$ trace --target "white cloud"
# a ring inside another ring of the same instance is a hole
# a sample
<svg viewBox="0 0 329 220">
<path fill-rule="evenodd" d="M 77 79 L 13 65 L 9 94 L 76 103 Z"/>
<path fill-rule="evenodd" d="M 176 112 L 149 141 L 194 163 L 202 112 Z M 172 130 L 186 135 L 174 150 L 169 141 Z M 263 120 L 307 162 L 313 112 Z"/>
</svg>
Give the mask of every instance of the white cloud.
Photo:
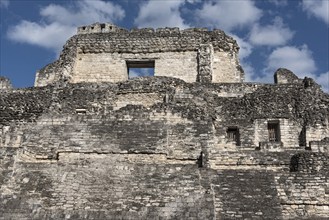
<svg viewBox="0 0 329 220">
<path fill-rule="evenodd" d="M 110 2 L 106 2 L 99 0 L 94 0 L 92 1 L 88 0 L 84 0 L 77 3 L 77 10 L 68 9 L 63 7 L 64 6 L 56 5 L 52 4 L 40 10 L 40 14 L 51 22 L 58 22 L 62 24 L 71 25 L 83 25 L 88 24 L 92 22 L 96 22 L 113 20 L 120 19 L 124 17 L 125 13 L 121 7 L 114 4 Z"/>
<path fill-rule="evenodd" d="M 259 20 L 262 15 L 262 11 L 256 7 L 253 1 L 249 0 L 237 0 L 233 1 L 208 1 L 204 3 L 201 9 L 196 11 L 196 15 L 203 25 L 210 27 L 215 27 L 220 28 L 226 31 L 230 31 L 237 28 L 247 27 Z"/>
<path fill-rule="evenodd" d="M 323 90 L 328 93 L 329 93 L 329 71 L 325 72 L 327 73 L 323 73 L 317 76 L 313 75 L 310 75 L 311 79 L 312 78 L 321 85 Z"/>
<path fill-rule="evenodd" d="M 252 81 L 252 77 L 255 73 L 254 69 L 251 63 L 247 61 L 247 59 L 253 51 L 253 46 L 247 41 L 242 38 L 241 38 L 234 34 L 228 34 L 231 36 L 236 40 L 240 48 L 239 51 L 239 58 L 240 64 L 242 67 L 244 71 L 245 75 L 245 81 L 248 82 Z"/>
<path fill-rule="evenodd" d="M 245 75 L 245 82 L 251 82 L 256 81 L 258 81 L 253 79 L 253 78 L 255 75 L 255 71 L 252 65 L 250 64 L 252 63 L 247 62 L 244 60 L 242 60 L 240 64 L 242 67 L 244 71 Z"/>
<path fill-rule="evenodd" d="M 252 53 L 253 47 L 250 43 L 234 34 L 228 34 L 231 36 L 236 40 L 240 48 L 239 51 L 239 56 L 240 60 L 244 60 L 246 58 Z"/>
<path fill-rule="evenodd" d="M 159 1 L 152 0 L 140 5 L 139 13 L 137 17 L 134 22 L 139 27 L 151 27 L 155 28 L 160 27 L 174 27 L 185 28 L 189 27 L 184 21 L 180 13 L 179 8 L 185 4 L 185 0 L 167 1 Z"/>
<path fill-rule="evenodd" d="M 187 0 L 185 1 L 191 4 L 199 3 L 203 1 L 201 0 Z"/>
<path fill-rule="evenodd" d="M 9 0 L 0 0 L 0 8 L 8 8 L 9 6 L 9 2 L 10 4 Z"/>
<path fill-rule="evenodd" d="M 328 72 L 322 73 L 318 75 L 313 73 L 298 74 L 294 73 L 300 78 L 303 79 L 304 77 L 308 77 L 314 79 L 316 83 L 318 83 L 322 88 L 325 92 L 329 93 L 329 70 Z"/>
<path fill-rule="evenodd" d="M 287 6 L 288 4 L 288 0 L 268 0 L 269 2 L 276 5 L 277 6 Z"/>
<path fill-rule="evenodd" d="M 307 45 L 304 45 L 300 47 L 287 46 L 278 48 L 273 51 L 269 56 L 268 61 L 268 65 L 266 69 L 273 72 L 277 69 L 281 67 L 289 69 L 294 72 L 294 73 L 300 77 L 306 76 L 305 75 L 313 72 L 317 69 L 314 61 L 312 56 L 312 52 L 308 49 Z"/>
<path fill-rule="evenodd" d="M 45 22 L 35 22 L 23 20 L 18 24 L 9 29 L 7 33 L 8 36 L 11 40 L 22 43 L 26 43 L 50 49 L 58 54 L 67 39 L 75 33 L 77 26 L 84 25 L 96 22 L 107 22 L 123 18 L 125 13 L 121 7 L 110 2 L 106 2 L 99 0 L 87 1 L 89 0 L 84 0 L 76 3 L 74 7 L 68 8 L 59 5 L 51 4 L 40 10 L 40 14 Z"/>
<path fill-rule="evenodd" d="M 293 31 L 292 31 L 285 25 L 280 17 L 276 17 L 274 20 L 272 25 L 269 25 L 262 27 L 258 24 L 255 24 L 251 30 L 249 39 L 251 43 L 255 45 L 266 46 L 277 46 L 286 44 L 293 37 L 294 33 Z"/>
<path fill-rule="evenodd" d="M 263 75 L 256 75 L 254 72 L 252 76 L 251 74 L 251 77 L 249 77 L 250 82 L 254 82 L 267 83 L 273 83 L 274 81 L 274 72 L 268 72 Z"/>
<path fill-rule="evenodd" d="M 10 29 L 8 33 L 8 36 L 11 40 L 23 43 L 26 43 L 39 46 L 59 52 L 58 50 L 63 46 L 65 41 L 71 36 L 75 33 L 75 28 L 71 26 L 61 24 L 56 22 L 49 24 L 39 24 L 34 22 L 26 21 L 22 21 L 22 22 Z"/>
<path fill-rule="evenodd" d="M 329 71 L 325 73 L 320 73 L 322 74 L 317 75 L 313 73 L 299 74 L 293 71 L 299 78 L 303 79 L 304 77 L 308 77 L 314 79 L 317 84 L 321 85 L 323 91 L 324 91 L 327 93 L 329 93 Z M 261 76 L 257 76 L 252 72 L 251 71 L 252 74 L 250 78 L 248 74 L 246 74 L 246 81 L 255 82 L 269 83 L 273 83 L 274 81 L 274 71 L 270 72 L 267 72 L 265 75 Z"/>
<path fill-rule="evenodd" d="M 329 24 L 329 1 L 327 0 L 303 0 L 302 4 L 303 10 L 307 12 L 307 13 L 316 17 L 319 19 L 323 20 L 325 23 Z"/>
<path fill-rule="evenodd" d="M 239 48 L 239 55 L 238 53 L 239 59 L 240 65 L 241 65 L 244 71 L 245 75 L 245 82 L 249 82 L 253 81 L 252 78 L 255 74 L 255 71 L 252 65 L 248 60 L 248 58 L 251 54 L 253 51 L 253 45 L 252 45 L 246 40 L 234 34 L 230 33 L 227 34 L 231 36 L 237 41 Z"/>
<path fill-rule="evenodd" d="M 264 70 L 264 75 L 255 77 L 253 74 L 252 81 L 268 83 L 273 83 L 273 76 L 275 71 L 279 68 L 286 68 L 290 70 L 300 78 L 309 77 L 314 79 L 317 83 L 321 85 L 324 91 L 329 92 L 329 71 L 325 73 L 317 74 L 315 73 L 317 69 L 314 60 L 312 56 L 312 52 L 308 49 L 307 45 L 304 45 L 300 47 L 287 46 L 278 48 L 273 51 L 269 56 L 267 66 Z"/>
</svg>

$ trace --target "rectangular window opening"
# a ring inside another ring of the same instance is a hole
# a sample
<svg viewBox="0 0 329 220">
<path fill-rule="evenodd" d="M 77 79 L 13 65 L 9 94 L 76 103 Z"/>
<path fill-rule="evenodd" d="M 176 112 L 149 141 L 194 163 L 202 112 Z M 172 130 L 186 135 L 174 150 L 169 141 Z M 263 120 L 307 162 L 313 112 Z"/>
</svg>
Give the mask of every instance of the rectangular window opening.
<svg viewBox="0 0 329 220">
<path fill-rule="evenodd" d="M 83 108 L 77 108 L 76 111 L 77 114 L 81 115 L 85 115 L 87 112 L 87 110 Z"/>
<path fill-rule="evenodd" d="M 227 130 L 227 138 L 229 142 L 233 142 L 238 146 L 240 146 L 240 138 L 239 129 L 236 127 L 229 127 Z"/>
<path fill-rule="evenodd" d="M 268 129 L 269 141 L 272 142 L 279 142 L 280 140 L 280 130 L 279 121 L 269 121 L 268 124 Z"/>
<path fill-rule="evenodd" d="M 128 74 L 128 79 L 131 79 L 137 77 L 154 76 L 155 61 L 153 60 L 148 60 L 146 61 L 126 61 Z"/>
</svg>

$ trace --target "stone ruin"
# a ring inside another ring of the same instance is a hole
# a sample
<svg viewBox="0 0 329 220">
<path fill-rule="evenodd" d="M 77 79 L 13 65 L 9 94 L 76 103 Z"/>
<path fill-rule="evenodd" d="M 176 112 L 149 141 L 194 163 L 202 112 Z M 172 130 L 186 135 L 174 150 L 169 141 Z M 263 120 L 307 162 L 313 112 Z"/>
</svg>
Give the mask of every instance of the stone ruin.
<svg viewBox="0 0 329 220">
<path fill-rule="evenodd" d="M 97 23 L 92 25 L 78 28 L 78 34 L 68 40 L 58 60 L 37 72 L 35 86 L 31 88 L 13 89 L 7 79 L 0 77 L 0 219 L 211 219 L 326 219 L 329 215 L 329 96 L 310 78 L 300 79 L 289 70 L 280 69 L 274 74 L 275 84 L 243 83 L 244 75 L 238 60 L 238 47 L 237 42 L 222 31 L 195 28 L 183 30 L 172 28 L 127 30 L 114 25 Z M 155 76 L 131 78 L 129 68 L 152 68 Z"/>
<path fill-rule="evenodd" d="M 156 30 L 150 28 L 140 29 L 134 29 L 129 31 L 110 24 L 101 24 L 97 23 L 90 26 L 78 28 L 78 34 L 70 39 L 66 44 L 59 60 L 47 66 L 38 72 L 36 77 L 35 86 L 45 86 L 52 83 L 65 80 L 70 83 L 89 82 L 112 82 L 114 83 L 128 80 L 129 76 L 128 72 L 130 68 L 154 68 L 154 76 L 158 76 L 175 77 L 189 83 L 198 82 L 210 82 L 214 83 L 225 82 L 243 82 L 244 74 L 237 57 L 238 46 L 235 40 L 220 30 L 209 31 L 203 28 L 195 28 L 180 30 L 177 28 L 160 28 Z"/>
</svg>

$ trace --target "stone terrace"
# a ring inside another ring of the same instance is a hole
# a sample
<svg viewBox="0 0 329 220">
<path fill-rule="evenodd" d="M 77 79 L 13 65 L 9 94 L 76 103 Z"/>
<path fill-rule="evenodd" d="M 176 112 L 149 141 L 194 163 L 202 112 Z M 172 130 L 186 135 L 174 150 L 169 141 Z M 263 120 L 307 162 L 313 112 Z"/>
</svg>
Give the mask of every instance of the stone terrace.
<svg viewBox="0 0 329 220">
<path fill-rule="evenodd" d="M 325 219 L 329 212 L 328 175 L 328 144 L 316 138 L 328 135 L 328 94 L 322 92 L 318 86 L 306 78 L 294 84 L 215 84 L 187 83 L 181 80 L 168 77 L 145 77 L 118 83 L 103 83 L 55 84 L 50 86 L 22 89 L 6 89 L 1 92 L 0 174 L 1 186 L 0 219 L 112 219 L 114 215 L 118 219 L 273 219 Z M 280 121 L 282 145 L 277 148 L 264 148 L 258 144 L 267 140 L 264 124 L 268 119 Z M 229 126 L 238 126 L 240 134 L 240 146 L 228 141 L 226 131 Z M 322 148 L 312 149 L 310 143 L 324 143 Z"/>
<path fill-rule="evenodd" d="M 329 214 L 329 96 L 310 78 L 300 79 L 288 69 L 278 69 L 274 75 L 275 84 L 243 83 L 244 75 L 238 59 L 238 46 L 234 40 L 221 31 L 196 28 L 183 30 L 175 28 L 127 30 L 109 23 L 105 24 L 96 23 L 78 28 L 78 33 L 67 41 L 58 60 L 37 72 L 35 88 L 13 89 L 8 79 L 0 77 L 0 220 L 19 219 L 230 219 L 327 219 Z M 131 78 L 130 68 L 153 68 L 154 73 L 152 77 Z"/>
</svg>

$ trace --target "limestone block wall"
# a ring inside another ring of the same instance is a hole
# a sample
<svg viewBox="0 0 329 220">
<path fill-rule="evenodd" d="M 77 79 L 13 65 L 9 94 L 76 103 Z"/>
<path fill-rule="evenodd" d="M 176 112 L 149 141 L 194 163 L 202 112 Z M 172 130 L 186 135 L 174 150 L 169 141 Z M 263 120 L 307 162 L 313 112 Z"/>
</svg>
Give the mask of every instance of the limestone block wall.
<svg viewBox="0 0 329 220">
<path fill-rule="evenodd" d="M 253 121 L 248 120 L 244 120 L 218 121 L 215 122 L 216 134 L 216 143 L 220 148 L 229 150 L 231 148 L 235 149 L 237 148 L 250 149 L 254 149 L 259 147 L 260 143 L 267 142 L 268 148 L 264 147 L 269 150 L 283 150 L 282 147 L 287 148 L 299 148 L 301 135 L 305 135 L 302 132 L 302 126 L 295 122 L 291 120 L 287 119 L 276 119 L 270 118 L 268 119 L 257 119 Z M 268 143 L 269 141 L 268 122 L 277 122 L 279 125 L 280 141 L 282 144 Z M 227 130 L 231 128 L 238 129 L 238 135 L 239 143 L 237 146 L 234 142 L 232 147 L 229 142 Z"/>
<path fill-rule="evenodd" d="M 327 137 L 329 137 L 329 124 L 325 123 L 321 124 L 317 124 L 313 127 L 306 126 L 306 143 L 308 147 L 312 141 L 318 141 L 323 139 Z"/>
<path fill-rule="evenodd" d="M 280 201 L 282 205 L 282 214 L 284 219 L 288 219 L 297 218 L 301 219 L 306 218 L 325 218 L 328 216 L 329 204 L 329 199 L 327 191 L 328 190 L 327 183 L 328 185 L 328 180 L 326 176 L 319 174 L 297 174 L 291 173 L 287 174 L 277 173 L 276 180 L 276 187 L 278 192 L 278 196 Z"/>
<path fill-rule="evenodd" d="M 20 126 L 2 126 L 0 129 L 0 147 L 8 147 L 17 148 L 21 146 L 23 139 L 22 140 L 23 134 L 23 130 L 20 129 Z"/>
<path fill-rule="evenodd" d="M 284 84 L 295 83 L 299 83 L 301 80 L 291 71 L 287 69 L 284 68 L 280 68 L 275 72 L 274 77 L 274 82 L 277 84 Z"/>
<path fill-rule="evenodd" d="M 216 96 L 229 98 L 230 97 L 242 97 L 246 95 L 254 92 L 258 89 L 264 86 L 264 84 L 258 83 L 215 83 L 207 85 L 208 88 L 211 88 L 212 92 L 212 94 L 216 94 Z"/>
<path fill-rule="evenodd" d="M 213 83 L 218 83 L 222 82 L 227 83 L 240 82 L 242 81 L 240 80 L 244 78 L 244 74 L 243 71 L 241 67 L 239 67 L 239 63 L 237 55 L 233 53 L 229 53 L 221 51 L 215 51 L 213 55 L 213 59 L 212 68 L 213 69 L 212 80 Z"/>
<path fill-rule="evenodd" d="M 256 149 L 254 148 L 258 145 L 254 140 L 255 136 L 255 132 L 254 123 L 249 121 L 247 122 L 243 120 L 233 120 L 231 121 L 215 121 L 214 123 L 216 131 L 216 145 L 223 150 L 227 150 L 230 151 L 230 149 L 236 150 L 237 149 L 249 149 L 247 148 Z M 231 128 L 237 129 L 238 133 L 238 135 L 239 143 L 231 143 L 228 137 L 228 133 L 227 132 L 229 128 L 233 129 Z"/>
<path fill-rule="evenodd" d="M 198 74 L 203 74 L 198 61 L 198 53 L 195 51 L 188 51 L 184 52 L 149 53 L 143 54 L 127 54 L 117 53 L 111 54 L 105 53 L 89 54 L 79 53 L 73 71 L 72 83 L 82 82 L 116 82 L 128 80 L 128 74 L 126 61 L 155 61 L 154 76 L 165 76 L 178 78 L 190 83 L 198 81 L 202 81 L 205 76 L 198 76 Z M 208 82 L 216 83 L 221 82 L 240 82 L 244 75 L 237 68 L 236 58 L 231 57 L 227 52 L 216 52 L 213 59 L 212 57 L 204 68 L 209 68 L 208 78 Z"/>
<path fill-rule="evenodd" d="M 102 23 L 104 24 L 99 23 L 95 23 L 91 25 L 78 27 L 77 32 L 79 34 L 99 33 L 106 33 L 113 32 L 128 31 L 115 25 L 110 23 Z"/>
<path fill-rule="evenodd" d="M 279 125 L 280 140 L 283 144 L 284 149 L 285 148 L 296 148 L 300 147 L 300 140 L 301 136 L 302 126 L 299 125 L 295 122 L 288 119 L 274 119 L 268 118 L 270 119 L 257 119 L 255 122 L 255 137 L 254 139 L 256 144 L 260 142 L 268 142 L 269 140 L 268 123 L 271 122 L 277 122 Z"/>
<path fill-rule="evenodd" d="M 132 219 L 155 219 L 160 216 L 166 219 L 179 218 L 210 219 L 214 218 L 212 194 L 206 192 L 211 185 L 205 181 L 201 182 L 202 170 L 198 169 L 197 165 L 188 163 L 184 161 L 172 161 L 163 159 L 161 155 L 129 154 L 122 155 L 118 154 L 94 154 L 60 153 L 58 161 L 46 160 L 37 160 L 20 151 L 12 156 L 8 150 L 4 152 L 0 148 L 0 164 L 9 166 L 8 172 L 12 168 L 16 175 L 4 175 L 3 182 L 0 187 L 0 219 L 109 219 L 113 218 Z M 6 163 L 9 158 L 14 158 L 10 161 L 15 162 L 15 166 Z"/>
<path fill-rule="evenodd" d="M 155 76 L 166 76 L 179 78 L 187 82 L 205 82 L 209 83 L 224 82 L 243 82 L 244 75 L 237 56 L 238 51 L 238 47 L 235 40 L 219 30 L 208 31 L 207 29 L 192 29 L 180 30 L 177 28 L 164 28 L 155 30 L 151 29 L 134 29 L 129 31 L 112 25 L 95 24 L 95 25 L 83 27 L 79 28 L 79 34 L 71 38 L 64 47 L 63 51 L 58 60 L 37 72 L 35 86 L 43 86 L 57 82 L 117 82 L 127 80 L 127 69 L 125 66 L 125 61 L 137 61 L 150 60 L 155 61 Z M 207 45 L 208 50 L 203 47 Z"/>
<path fill-rule="evenodd" d="M 249 149 L 233 148 L 229 149 L 217 148 L 215 147 L 209 149 L 209 167 L 213 169 L 217 169 L 228 168 L 233 166 L 239 166 L 236 168 L 246 169 L 251 168 L 255 169 L 259 169 L 264 166 L 271 170 L 289 170 L 290 163 L 291 157 L 295 155 L 297 151 L 298 152 L 303 152 L 306 150 L 295 150 L 290 149 L 283 151 L 269 151 L 253 149 Z"/>
<path fill-rule="evenodd" d="M 12 89 L 12 86 L 10 80 L 2 76 L 0 76 L 0 91 L 3 90 Z"/>
<path fill-rule="evenodd" d="M 113 110 L 119 110 L 119 109 L 128 105 L 141 105 L 145 107 L 150 107 L 155 104 L 164 102 L 165 96 L 166 95 L 154 93 L 136 93 L 134 94 L 118 94 L 114 103 L 113 104 Z"/>
<path fill-rule="evenodd" d="M 127 67 L 124 59 L 120 59 L 119 57 L 116 57 L 111 54 L 107 54 L 78 54 L 77 59 L 73 71 L 72 83 L 85 82 L 102 82 L 106 81 L 115 82 L 124 81 L 128 79 Z"/>
<path fill-rule="evenodd" d="M 211 129 L 207 123 L 194 122 L 183 119 L 178 115 L 139 112 L 124 113 L 116 116 L 101 117 L 80 115 L 60 117 L 49 117 L 38 120 L 38 122 L 30 126 L 12 127 L 3 127 L 1 132 L 0 141 L 0 146 L 23 147 L 29 152 L 36 155 L 40 158 L 56 158 L 60 152 L 77 152 L 86 153 L 95 152 L 107 154 L 110 153 L 120 154 L 125 153 L 139 153 L 158 154 L 170 158 L 185 160 L 189 160 L 196 164 L 198 157 L 210 138 Z M 200 141 L 200 134 L 205 138 Z"/>
<path fill-rule="evenodd" d="M 162 76 L 173 77 L 178 78 L 190 83 L 198 81 L 197 80 L 197 73 L 198 75 L 197 69 L 198 65 L 197 58 L 197 52 L 195 51 L 187 51 L 185 52 L 179 52 L 181 53 L 173 52 L 159 54 L 159 59 L 155 61 L 155 76 Z"/>
<path fill-rule="evenodd" d="M 276 173 L 270 170 L 236 168 L 238 169 L 223 168 L 217 173 L 217 177 L 213 183 L 213 187 L 215 194 L 217 219 L 282 219 L 281 208 L 275 187 L 274 178 Z M 251 210 L 253 211 L 246 211 Z"/>
<path fill-rule="evenodd" d="M 159 155 L 117 155 L 61 153 L 58 162 L 35 161 L 24 158 L 22 154 L 14 166 L 15 176 L 5 176 L 7 193 L 0 195 L 9 202 L 0 204 L 1 216 L 6 219 L 16 216 L 38 219 L 53 218 L 84 219 L 99 218 L 106 219 L 110 216 L 139 219 L 152 218 L 160 215 L 169 219 L 175 217 L 186 218 L 184 217 L 226 219 L 265 218 L 277 219 L 326 217 L 328 213 L 326 203 L 322 200 L 326 182 L 322 181 L 323 177 L 313 175 L 306 178 L 298 174 L 298 179 L 292 174 L 279 172 L 270 169 L 238 168 L 225 168 L 212 172 L 207 172 L 183 161 L 166 161 Z M 310 200 L 311 204 L 303 203 L 285 203 L 285 195 L 303 198 L 302 202 Z M 310 191 L 315 185 L 322 190 L 318 192 Z M 317 199 L 312 196 L 314 193 L 321 197 Z M 7 152 L 5 159 L 11 158 Z M 12 212 L 14 203 L 16 212 Z M 163 187 L 170 183 L 170 187 Z M 306 185 L 307 191 L 303 190 Z"/>
<path fill-rule="evenodd" d="M 185 52 L 150 53 L 141 54 L 121 53 L 99 53 L 95 54 L 93 53 L 89 54 L 79 53 L 73 71 L 72 83 L 85 82 L 116 82 L 128 80 L 128 68 L 126 62 L 129 61 L 155 61 L 154 76 L 162 76 L 175 77 L 183 80 L 187 82 L 195 82 L 197 78 L 197 52 L 187 51 Z"/>
<path fill-rule="evenodd" d="M 72 80 L 72 73 L 76 58 L 77 54 L 77 43 L 78 37 L 75 35 L 69 39 L 63 47 L 63 49 L 58 59 L 54 62 L 47 65 L 41 69 L 36 72 L 35 83 L 33 84 L 37 87 L 41 87 L 53 84 L 57 82 L 64 83 Z"/>
<path fill-rule="evenodd" d="M 327 137 L 323 139 L 318 141 L 310 141 L 309 145 L 310 149 L 314 152 L 322 152 L 329 153 L 329 137 Z"/>
<path fill-rule="evenodd" d="M 326 152 L 319 154 L 299 145 L 300 136 L 305 126 L 305 132 L 326 134 L 326 122 L 328 115 L 328 95 L 310 85 L 306 89 L 303 84 L 271 85 L 249 84 L 219 84 L 187 83 L 182 80 L 166 77 L 152 78 L 139 78 L 117 83 L 82 83 L 3 91 L 0 97 L 0 219 L 110 219 L 114 217 L 125 219 L 155 219 L 159 216 L 168 219 L 308 219 L 326 218 L 329 214 L 328 203 L 328 156 Z M 257 148 L 259 142 L 268 140 L 267 121 L 279 120 L 283 147 L 276 149 Z M 231 126 L 239 127 L 241 146 L 237 146 L 227 141 L 227 129 Z M 321 142 L 321 148 L 329 148 L 326 141 Z"/>
<path fill-rule="evenodd" d="M 329 209 L 329 192 L 328 194 L 329 187 L 328 172 L 329 166 L 328 159 L 328 155 L 319 153 L 307 152 L 302 153 L 298 153 L 291 158 L 290 173 L 277 173 L 276 180 L 276 186 L 282 206 L 282 213 L 285 218 L 317 218 L 321 217 L 325 219 L 328 215 Z"/>
<path fill-rule="evenodd" d="M 19 90 L 5 91 L 1 94 L 0 99 L 1 105 L 0 103 L 1 109 L 0 119 L 2 125 L 9 125 L 11 121 L 33 121 L 50 107 L 52 100 L 51 101 L 52 93 L 52 88 L 48 87 L 49 88 L 44 88 L 40 90 L 33 88 L 23 89 Z"/>
</svg>

